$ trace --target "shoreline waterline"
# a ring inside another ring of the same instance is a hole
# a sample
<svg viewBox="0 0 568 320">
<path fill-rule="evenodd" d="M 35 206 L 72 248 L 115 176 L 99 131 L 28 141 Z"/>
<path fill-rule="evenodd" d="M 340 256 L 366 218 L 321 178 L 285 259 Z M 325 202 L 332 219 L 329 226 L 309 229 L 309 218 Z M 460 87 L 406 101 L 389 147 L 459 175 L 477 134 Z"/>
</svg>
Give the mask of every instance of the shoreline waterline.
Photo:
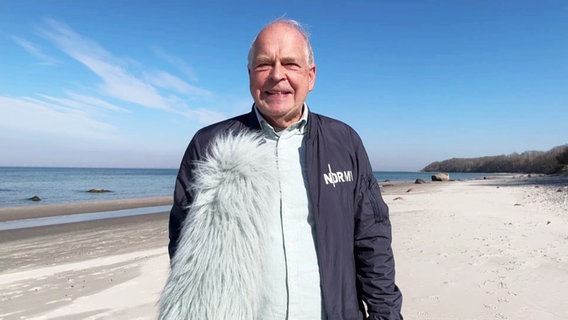
<svg viewBox="0 0 568 320">
<path fill-rule="evenodd" d="M 46 226 L 67 224 L 72 223 L 85 222 L 115 218 L 120 218 L 132 216 L 138 216 L 168 212 L 171 207 L 167 205 L 162 206 L 158 206 L 135 208 L 87 213 L 83 213 L 64 215 L 57 215 L 45 217 L 41 217 L 4 221 L 0 221 L 0 231 L 15 230 L 27 228 L 43 227 Z"/>
<path fill-rule="evenodd" d="M 163 206 L 171 206 L 173 202 L 172 197 L 148 197 L 144 198 L 138 198 L 122 199 L 101 201 L 76 202 L 57 204 L 49 204 L 33 206 L 23 206 L 0 208 L 0 222 L 16 220 L 39 218 L 66 215 L 92 213 L 141 208 Z"/>
</svg>

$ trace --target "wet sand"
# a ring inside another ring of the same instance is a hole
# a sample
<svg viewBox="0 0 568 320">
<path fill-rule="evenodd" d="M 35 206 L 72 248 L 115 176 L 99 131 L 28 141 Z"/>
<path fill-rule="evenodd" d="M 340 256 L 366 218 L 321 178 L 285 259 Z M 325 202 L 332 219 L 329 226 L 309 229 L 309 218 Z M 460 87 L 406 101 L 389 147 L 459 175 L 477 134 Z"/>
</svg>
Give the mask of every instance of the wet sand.
<svg viewBox="0 0 568 320">
<path fill-rule="evenodd" d="M 76 203 L 58 204 L 44 205 L 39 203 L 28 206 L 3 208 L 0 208 L 0 222 L 13 220 L 34 218 L 83 213 L 88 213 L 108 211 L 165 205 L 171 205 L 172 201 L 171 197 L 151 197 L 149 198 L 127 199 Z"/>
</svg>

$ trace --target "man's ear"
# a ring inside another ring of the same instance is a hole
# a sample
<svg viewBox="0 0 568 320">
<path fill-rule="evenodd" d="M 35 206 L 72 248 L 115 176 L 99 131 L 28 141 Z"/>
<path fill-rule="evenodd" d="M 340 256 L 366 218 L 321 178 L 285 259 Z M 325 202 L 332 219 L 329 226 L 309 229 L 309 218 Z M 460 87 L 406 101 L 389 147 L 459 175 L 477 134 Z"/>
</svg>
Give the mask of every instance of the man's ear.
<svg viewBox="0 0 568 320">
<path fill-rule="evenodd" d="M 309 88 L 310 92 L 314 87 L 316 78 L 316 65 L 314 64 L 309 70 Z"/>
</svg>

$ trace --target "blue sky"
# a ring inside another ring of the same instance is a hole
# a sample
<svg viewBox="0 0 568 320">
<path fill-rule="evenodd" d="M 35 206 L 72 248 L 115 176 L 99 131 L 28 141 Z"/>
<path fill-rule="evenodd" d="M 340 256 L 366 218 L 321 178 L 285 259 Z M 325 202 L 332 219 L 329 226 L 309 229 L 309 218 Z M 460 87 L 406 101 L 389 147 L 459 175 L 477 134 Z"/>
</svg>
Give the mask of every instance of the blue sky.
<svg viewBox="0 0 568 320">
<path fill-rule="evenodd" d="M 202 126 L 248 111 L 252 103 L 248 88 L 246 58 L 250 44 L 257 32 L 271 20 L 284 16 L 306 24 L 310 33 L 317 67 L 316 86 L 307 99 L 311 110 L 342 120 L 358 130 L 368 151 L 374 170 L 419 170 L 430 162 L 455 157 L 475 157 L 545 149 L 568 143 L 568 1 L 551 1 L 338 1 L 333 3 L 322 1 L 74 1 L 2 1 L 0 5 L 0 166 L 160 167 L 176 168 L 191 137 Z"/>
</svg>

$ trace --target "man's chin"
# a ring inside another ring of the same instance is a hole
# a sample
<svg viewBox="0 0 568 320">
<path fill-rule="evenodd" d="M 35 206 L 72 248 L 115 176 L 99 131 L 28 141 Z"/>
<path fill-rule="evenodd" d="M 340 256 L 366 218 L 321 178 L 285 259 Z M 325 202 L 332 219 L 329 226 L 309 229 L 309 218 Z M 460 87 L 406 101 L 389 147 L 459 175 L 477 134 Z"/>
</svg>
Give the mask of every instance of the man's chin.
<svg viewBox="0 0 568 320">
<path fill-rule="evenodd" d="M 284 104 L 280 103 L 276 104 L 274 103 L 271 103 L 267 104 L 257 105 L 262 114 L 266 114 L 272 116 L 282 116 L 288 113 L 292 108 L 289 104 Z"/>
</svg>

